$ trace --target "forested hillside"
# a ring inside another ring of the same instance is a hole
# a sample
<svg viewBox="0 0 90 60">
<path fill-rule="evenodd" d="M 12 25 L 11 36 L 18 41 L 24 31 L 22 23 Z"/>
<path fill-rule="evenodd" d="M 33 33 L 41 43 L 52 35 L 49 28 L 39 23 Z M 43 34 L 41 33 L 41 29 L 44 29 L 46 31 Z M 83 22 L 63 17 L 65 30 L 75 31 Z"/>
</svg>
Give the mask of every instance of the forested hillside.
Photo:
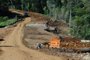
<svg viewBox="0 0 90 60">
<path fill-rule="evenodd" d="M 50 17 L 51 17 L 51 20 L 64 20 L 69 26 L 70 30 L 70 34 L 76 37 L 84 39 L 90 39 L 90 0 L 0 0 L 0 11 L 3 10 L 8 10 L 9 8 L 12 9 L 18 9 L 28 11 L 32 11 L 36 12 L 41 13 Z"/>
</svg>

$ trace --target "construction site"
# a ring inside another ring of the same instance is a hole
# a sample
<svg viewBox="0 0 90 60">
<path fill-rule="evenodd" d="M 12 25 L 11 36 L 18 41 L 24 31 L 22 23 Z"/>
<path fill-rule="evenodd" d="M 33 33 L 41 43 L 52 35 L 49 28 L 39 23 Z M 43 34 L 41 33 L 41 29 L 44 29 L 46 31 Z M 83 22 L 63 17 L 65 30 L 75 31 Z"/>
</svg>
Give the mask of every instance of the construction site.
<svg viewBox="0 0 90 60">
<path fill-rule="evenodd" d="M 68 28 L 69 29 L 67 24 L 63 21 L 48 21 L 51 19 L 47 17 L 42 15 L 42 14 L 37 13 L 33 12 L 29 12 L 28 15 L 28 17 L 25 17 L 21 20 L 12 25 L 8 26 L 10 27 L 0 28 L 0 60 L 90 60 L 90 43 L 89 41 L 81 40 L 77 38 L 73 38 L 73 37 L 65 33 L 66 32 L 68 32 Z M 16 10 L 10 9 L 10 13 L 11 12 L 22 15 L 22 16 L 24 15 L 24 11 L 18 10 Z"/>
</svg>

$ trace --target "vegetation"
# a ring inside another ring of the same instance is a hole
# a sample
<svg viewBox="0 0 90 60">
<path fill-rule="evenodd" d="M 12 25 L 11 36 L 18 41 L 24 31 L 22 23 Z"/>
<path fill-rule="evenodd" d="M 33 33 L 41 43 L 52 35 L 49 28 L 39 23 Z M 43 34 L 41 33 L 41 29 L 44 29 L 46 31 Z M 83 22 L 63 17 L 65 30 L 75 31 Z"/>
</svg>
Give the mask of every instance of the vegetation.
<svg viewBox="0 0 90 60">
<path fill-rule="evenodd" d="M 0 27 L 4 27 L 14 23 L 17 21 L 16 18 L 12 19 L 10 19 L 7 17 L 0 17 Z"/>
<path fill-rule="evenodd" d="M 50 17 L 51 17 L 52 20 L 62 20 L 66 21 L 70 28 L 70 34 L 74 36 L 75 37 L 81 38 L 84 39 L 90 39 L 90 0 L 0 0 L 1 5 L 8 6 L 8 8 L 12 8 L 24 10 L 28 10 L 29 12 L 29 10 L 37 12 L 42 13 Z M 1 3 L 5 2 L 4 3 L 4 4 Z"/>
</svg>

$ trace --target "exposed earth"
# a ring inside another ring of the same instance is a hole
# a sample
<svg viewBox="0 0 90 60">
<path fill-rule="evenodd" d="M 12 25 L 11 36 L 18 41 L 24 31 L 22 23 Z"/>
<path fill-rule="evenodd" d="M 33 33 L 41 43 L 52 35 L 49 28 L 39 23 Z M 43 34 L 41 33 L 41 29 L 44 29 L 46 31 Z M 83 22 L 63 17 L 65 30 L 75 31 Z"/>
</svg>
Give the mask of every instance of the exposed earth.
<svg viewBox="0 0 90 60">
<path fill-rule="evenodd" d="M 67 57 L 67 59 L 72 60 L 84 60 L 85 57 L 85 60 L 87 59 L 86 58 L 85 56 L 89 56 L 88 57 L 90 56 L 90 53 L 84 53 L 86 52 L 82 53 L 77 53 L 77 51 L 71 49 L 80 48 L 82 48 L 86 46 L 89 47 L 90 47 L 90 43 L 85 44 L 87 43 L 83 44 L 85 43 L 80 43 L 80 40 L 78 39 L 67 37 L 66 36 L 65 41 L 62 42 L 61 45 L 62 48 L 60 49 L 51 49 L 45 48 L 39 49 L 37 50 L 36 48 L 36 44 L 39 43 L 47 42 L 53 37 L 58 36 L 56 34 L 45 31 L 46 27 L 45 24 L 40 23 L 42 24 L 38 23 L 40 24 L 36 23 L 33 23 L 29 24 L 25 27 L 24 32 L 24 40 L 23 41 L 25 45 L 31 49 L 35 50 L 40 51 L 38 52 L 42 52 L 49 55 L 58 56 L 60 57 L 61 56 Z M 65 45 L 68 44 L 70 45 Z M 90 58 L 87 58 L 88 59 L 90 59 Z"/>
<path fill-rule="evenodd" d="M 14 30 L 11 32 L 13 33 L 11 33 L 4 38 L 5 41 L 1 42 L 0 46 L 3 46 L 1 48 L 3 52 L 0 56 L 0 60 L 65 60 L 67 59 L 61 56 L 62 57 L 60 57 L 48 55 L 45 54 L 34 50 L 28 48 L 22 43 L 23 37 L 23 29 L 27 23 L 31 21 L 31 18 L 26 18 L 25 21 L 24 21 L 20 23 L 15 27 L 14 26 Z"/>
<path fill-rule="evenodd" d="M 73 53 L 61 52 L 58 50 L 52 49 L 54 50 L 50 49 L 43 49 L 37 50 L 35 49 L 36 45 L 36 43 L 40 42 L 39 43 L 45 42 L 50 40 L 49 39 L 55 36 L 57 36 L 57 35 L 50 32 L 46 31 L 45 30 L 46 27 L 44 23 L 45 23 L 50 19 L 42 16 L 43 15 L 38 15 L 38 13 L 36 13 L 30 12 L 31 16 L 32 17 L 28 17 L 23 20 L 25 21 L 18 22 L 16 25 L 9 28 L 1 28 L 0 31 L 0 39 L 3 39 L 3 41 L 0 41 L 0 60 L 90 60 L 90 58 L 88 58 L 90 55 L 90 53 Z M 64 26 L 64 28 L 62 27 L 63 32 L 67 30 L 69 28 L 65 28 L 68 26 L 66 25 L 62 25 L 62 24 L 60 25 Z M 84 46 L 86 46 L 90 47 L 90 43 L 89 43 Z M 10 10 L 16 13 L 20 13 L 19 11 L 17 12 L 13 10 Z M 23 15 L 22 12 L 24 11 L 21 11 L 22 16 Z M 68 47 L 72 47 L 70 46 L 72 45 L 68 46 Z M 68 41 L 70 40 L 69 38 Z"/>
</svg>

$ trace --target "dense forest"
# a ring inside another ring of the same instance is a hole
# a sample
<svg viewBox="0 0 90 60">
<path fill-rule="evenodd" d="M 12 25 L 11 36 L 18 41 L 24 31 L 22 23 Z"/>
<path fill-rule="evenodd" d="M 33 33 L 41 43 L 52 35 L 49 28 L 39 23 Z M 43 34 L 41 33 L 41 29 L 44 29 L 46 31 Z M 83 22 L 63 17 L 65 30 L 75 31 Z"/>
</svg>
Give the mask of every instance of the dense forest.
<svg viewBox="0 0 90 60">
<path fill-rule="evenodd" d="M 84 39 L 90 39 L 90 0 L 0 0 L 0 11 L 3 10 L 13 9 L 17 9 L 29 11 L 33 11 L 36 12 L 41 13 L 50 17 L 51 17 L 51 20 L 63 20 L 69 25 L 70 29 L 70 34 L 76 37 Z M 1 18 L 0 20 L 1 22 Z"/>
</svg>

